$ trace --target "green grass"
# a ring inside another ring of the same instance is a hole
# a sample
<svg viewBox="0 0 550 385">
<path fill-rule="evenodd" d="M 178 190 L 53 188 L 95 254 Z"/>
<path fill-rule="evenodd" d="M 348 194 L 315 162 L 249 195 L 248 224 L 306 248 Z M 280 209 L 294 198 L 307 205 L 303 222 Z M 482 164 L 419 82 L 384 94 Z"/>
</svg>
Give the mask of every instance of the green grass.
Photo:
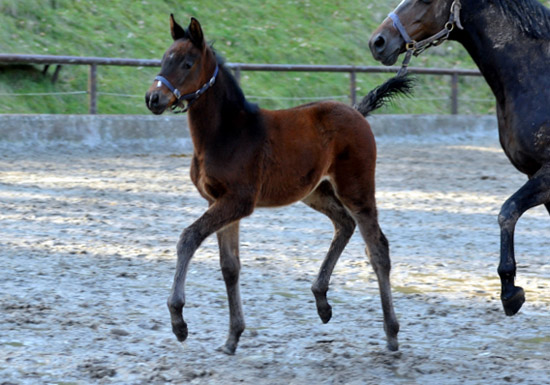
<svg viewBox="0 0 550 385">
<path fill-rule="evenodd" d="M 0 0 L 0 53 L 11 53 L 119 57 L 146 59 L 159 59 L 171 42 L 168 23 L 168 15 L 173 12 L 182 25 L 187 25 L 190 15 L 200 20 L 207 38 L 228 62 L 292 64 L 377 65 L 370 54 L 367 43 L 371 33 L 390 10 L 396 6 L 397 0 L 340 1 L 336 0 L 249 0 L 243 1 L 210 0 Z M 0 113 L 87 113 L 87 95 L 18 96 L 13 94 L 74 92 L 87 90 L 88 70 L 86 66 L 63 66 L 56 84 L 51 83 L 52 67 L 45 76 L 42 66 L 9 66 L 0 64 Z M 246 96 L 266 108 L 283 108 L 309 101 L 297 98 L 337 97 L 348 103 L 349 81 L 347 74 L 243 72 L 241 83 Z M 147 114 L 142 97 L 159 69 L 128 67 L 100 67 L 98 72 L 99 114 Z M 449 109 L 450 77 L 420 77 L 414 98 L 402 100 L 392 106 L 381 109 L 382 113 L 447 113 Z M 461 78 L 460 83 L 460 113 L 492 113 L 494 109 L 493 97 L 481 78 Z M 412 66 L 475 68 L 463 48 L 455 43 L 447 43 L 413 59 Z M 391 75 L 358 74 L 357 78 L 358 96 L 364 95 Z"/>
</svg>

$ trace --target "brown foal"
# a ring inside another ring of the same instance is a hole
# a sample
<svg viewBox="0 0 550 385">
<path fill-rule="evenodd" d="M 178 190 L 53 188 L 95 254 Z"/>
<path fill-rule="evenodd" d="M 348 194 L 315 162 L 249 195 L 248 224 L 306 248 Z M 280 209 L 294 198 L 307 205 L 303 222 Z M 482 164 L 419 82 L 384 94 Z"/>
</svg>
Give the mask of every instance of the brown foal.
<svg viewBox="0 0 550 385">
<path fill-rule="evenodd" d="M 183 231 L 177 246 L 177 266 L 168 306 L 170 311 L 173 331 L 180 341 L 187 339 L 188 331 L 182 313 L 185 302 L 184 286 L 189 263 L 196 250 L 209 235 L 217 233 L 221 267 L 227 290 L 230 313 L 229 335 L 222 350 L 230 355 L 234 353 L 245 326 L 239 289 L 239 220 L 251 214 L 256 207 L 276 207 L 300 201 L 331 218 L 335 228 L 334 237 L 312 288 L 320 318 L 326 324 L 333 314 L 327 298 L 330 277 L 338 259 L 357 226 L 366 244 L 366 250 L 378 279 L 388 348 L 393 351 L 398 349 L 397 334 L 400 328 L 393 309 L 390 281 L 390 261 L 388 243 L 378 224 L 375 194 L 376 144 L 369 125 L 362 114 L 345 104 L 327 101 L 308 104 L 285 110 L 271 111 L 261 109 L 247 101 L 233 76 L 205 41 L 200 23 L 193 17 L 187 29 L 181 28 L 171 15 L 170 21 L 173 43 L 164 55 L 160 74 L 147 92 L 146 104 L 153 113 L 162 114 L 166 109 L 186 106 L 194 150 L 191 168 L 191 178 L 199 192 L 209 203 L 209 208 L 201 217 Z M 370 94 L 370 102 L 360 108 L 364 114 L 377 107 L 388 94 L 407 92 L 405 84 L 401 84 Z"/>
</svg>

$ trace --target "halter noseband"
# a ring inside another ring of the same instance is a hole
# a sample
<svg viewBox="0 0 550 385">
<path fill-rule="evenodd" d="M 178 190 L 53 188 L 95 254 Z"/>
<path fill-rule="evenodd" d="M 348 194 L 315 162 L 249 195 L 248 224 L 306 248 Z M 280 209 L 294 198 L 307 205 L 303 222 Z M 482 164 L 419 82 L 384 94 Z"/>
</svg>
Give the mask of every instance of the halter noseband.
<svg viewBox="0 0 550 385">
<path fill-rule="evenodd" d="M 454 0 L 451 6 L 449 19 L 442 30 L 432 36 L 418 42 L 412 39 L 411 38 L 395 12 L 391 12 L 388 16 L 392 21 L 394 26 L 398 31 L 406 44 L 406 54 L 402 66 L 398 72 L 397 76 L 401 76 L 406 74 L 408 65 L 412 55 L 417 56 L 430 47 L 439 45 L 448 39 L 455 26 L 462 30 L 463 28 L 460 20 L 461 0 Z"/>
<path fill-rule="evenodd" d="M 193 103 L 204 93 L 211 87 L 214 85 L 219 71 L 219 67 L 217 63 L 213 75 L 201 88 L 196 91 L 192 93 L 182 95 L 180 91 L 176 88 L 164 77 L 160 75 L 156 76 L 154 80 L 158 80 L 157 89 L 164 85 L 173 93 L 177 100 L 171 107 L 174 113 L 182 113 L 187 112 Z M 187 105 L 180 110 L 176 111 L 176 108 L 180 106 L 183 101 L 187 101 Z"/>
</svg>

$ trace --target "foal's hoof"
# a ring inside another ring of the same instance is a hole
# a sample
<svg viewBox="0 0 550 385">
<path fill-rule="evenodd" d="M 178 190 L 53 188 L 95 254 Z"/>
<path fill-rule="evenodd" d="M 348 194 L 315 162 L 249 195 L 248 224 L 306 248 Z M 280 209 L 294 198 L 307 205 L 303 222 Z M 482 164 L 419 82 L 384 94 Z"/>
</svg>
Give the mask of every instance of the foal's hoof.
<svg viewBox="0 0 550 385">
<path fill-rule="evenodd" d="M 506 316 L 512 316 L 516 314 L 520 309 L 525 301 L 525 295 L 524 290 L 520 287 L 515 287 L 514 285 L 513 289 L 506 293 L 501 293 L 501 299 Z"/>
<path fill-rule="evenodd" d="M 182 342 L 186 340 L 188 336 L 188 331 L 187 324 L 183 321 L 180 322 L 172 324 L 172 330 L 179 342 Z"/>
</svg>

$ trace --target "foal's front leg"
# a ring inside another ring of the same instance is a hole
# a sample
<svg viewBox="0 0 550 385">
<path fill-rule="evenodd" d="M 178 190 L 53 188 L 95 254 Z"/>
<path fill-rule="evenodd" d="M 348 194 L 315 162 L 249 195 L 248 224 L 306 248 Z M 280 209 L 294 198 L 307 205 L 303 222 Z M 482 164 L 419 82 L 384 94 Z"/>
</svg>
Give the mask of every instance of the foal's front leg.
<svg viewBox="0 0 550 385">
<path fill-rule="evenodd" d="M 185 304 L 185 294 L 184 287 L 189 263 L 196 250 L 200 245 L 209 235 L 242 218 L 251 214 L 254 206 L 252 198 L 244 200 L 234 196 L 218 200 L 196 221 L 182 232 L 180 239 L 177 245 L 177 262 L 175 275 L 171 292 L 167 304 L 170 311 L 172 327 L 173 332 L 180 342 L 186 340 L 188 333 L 187 325 L 183 318 L 182 311 Z"/>
<path fill-rule="evenodd" d="M 224 353 L 229 354 L 234 354 L 240 337 L 245 328 L 245 324 L 241 301 L 239 285 L 239 277 L 241 266 L 239 256 L 239 222 L 237 221 L 217 232 L 220 254 L 220 264 L 227 291 L 230 314 L 229 334 L 225 345 L 221 348 Z"/>
</svg>

